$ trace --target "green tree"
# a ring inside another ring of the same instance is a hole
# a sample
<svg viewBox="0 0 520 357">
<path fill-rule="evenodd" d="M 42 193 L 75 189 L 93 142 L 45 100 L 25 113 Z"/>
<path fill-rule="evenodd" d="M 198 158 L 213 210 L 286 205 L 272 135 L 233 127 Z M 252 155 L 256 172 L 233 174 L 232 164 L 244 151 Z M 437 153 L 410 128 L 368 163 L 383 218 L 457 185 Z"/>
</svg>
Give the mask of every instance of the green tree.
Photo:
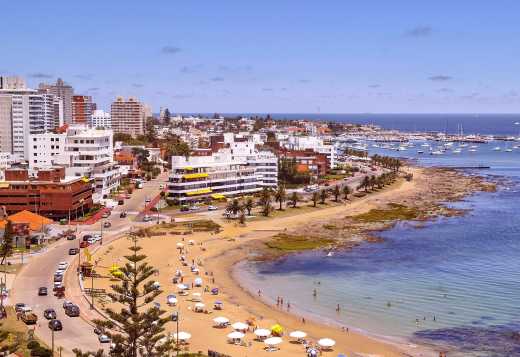
<svg viewBox="0 0 520 357">
<path fill-rule="evenodd" d="M 272 207 L 271 208 L 272 191 L 270 188 L 264 187 L 260 193 L 259 202 L 259 204 L 262 208 L 262 214 L 267 217 L 270 214 Z"/>
<path fill-rule="evenodd" d="M 339 200 L 339 197 L 341 193 L 341 190 L 339 185 L 336 185 L 333 190 L 334 200 L 336 202 L 340 201 Z"/>
<path fill-rule="evenodd" d="M 348 198 L 349 196 L 352 192 L 351 188 L 347 185 L 344 185 L 342 189 L 343 195 L 345 200 L 346 200 L 350 199 Z"/>
<path fill-rule="evenodd" d="M 240 203 L 238 199 L 234 199 L 230 202 L 229 202 L 226 208 L 226 211 L 234 216 L 235 216 L 240 212 L 241 208 L 241 207 Z"/>
<path fill-rule="evenodd" d="M 287 196 L 286 192 L 285 187 L 284 185 L 279 185 L 275 193 L 275 198 L 276 202 L 279 202 L 279 210 L 281 211 L 283 208 L 283 204 L 286 200 Z"/>
<path fill-rule="evenodd" d="M 147 143 L 152 144 L 156 144 L 157 140 L 157 132 L 155 128 L 155 122 L 154 118 L 148 118 L 145 123 L 145 139 Z"/>
<path fill-rule="evenodd" d="M 171 320 L 164 316 L 166 312 L 158 307 L 149 305 L 163 292 L 154 285 L 153 277 L 158 271 L 144 260 L 148 257 L 140 252 L 142 248 L 137 245 L 138 236 L 134 233 L 130 236 L 134 243 L 129 249 L 131 254 L 124 256 L 126 263 L 120 270 L 122 274 L 114 278 L 119 281 L 111 286 L 111 291 L 106 295 L 120 306 L 119 311 L 110 307 L 103 309 L 109 320 L 94 320 L 95 324 L 110 338 L 113 344 L 112 357 L 136 357 L 140 356 L 155 357 L 163 356 L 173 349 L 173 341 L 167 339 L 165 333 L 165 324 Z"/>
<path fill-rule="evenodd" d="M 317 205 L 317 203 L 319 199 L 319 193 L 316 191 L 314 191 L 312 195 L 313 207 L 316 207 Z"/>
<path fill-rule="evenodd" d="M 297 204 L 300 200 L 300 198 L 297 192 L 295 191 L 291 194 L 290 201 L 292 205 L 294 209 L 295 207 L 296 209 Z"/>
<path fill-rule="evenodd" d="M 322 191 L 321 189 L 320 196 L 320 202 L 321 204 L 325 204 L 325 202 L 328 196 L 328 194 L 327 190 L 323 189 Z"/>
<path fill-rule="evenodd" d="M 0 254 L 1 258 L 0 265 L 4 265 L 6 262 L 7 258 L 13 254 L 13 228 L 11 220 L 7 220 L 4 231 L 4 234 L 2 242 L 0 246 Z"/>
<path fill-rule="evenodd" d="M 251 212 L 254 207 L 254 203 L 253 199 L 249 198 L 245 201 L 244 207 L 247 212 L 247 215 L 250 216 L 251 216 Z"/>
</svg>

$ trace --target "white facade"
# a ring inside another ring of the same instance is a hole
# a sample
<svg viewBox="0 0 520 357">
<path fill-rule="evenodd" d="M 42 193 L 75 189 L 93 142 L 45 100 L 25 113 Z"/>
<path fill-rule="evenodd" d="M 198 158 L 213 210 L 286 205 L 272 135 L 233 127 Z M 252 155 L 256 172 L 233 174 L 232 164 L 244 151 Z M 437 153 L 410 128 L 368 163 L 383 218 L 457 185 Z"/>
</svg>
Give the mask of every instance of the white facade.
<svg viewBox="0 0 520 357">
<path fill-rule="evenodd" d="M 14 156 L 14 155 L 9 152 L 0 152 L 0 180 L 4 180 L 5 178 L 5 169 L 10 168 L 12 164 L 13 164 L 19 160 Z"/>
<path fill-rule="evenodd" d="M 222 151 L 229 151 L 234 159 L 244 163 L 248 166 L 253 167 L 261 182 L 261 186 L 276 188 L 278 180 L 278 159 L 275 154 L 269 151 L 258 151 L 253 140 L 249 141 L 241 141 L 228 143 L 229 148 L 219 150 Z"/>
<path fill-rule="evenodd" d="M 64 134 L 45 133 L 31 136 L 30 156 L 31 160 L 29 161 L 30 169 L 43 168 L 58 165 L 66 166 L 66 176 L 87 177 L 94 181 L 95 192 L 93 196 L 94 202 L 98 202 L 118 186 L 120 181 L 120 172 L 113 158 L 114 153 L 113 146 L 113 134 L 111 130 L 99 130 L 82 126 L 71 125 Z"/>
<path fill-rule="evenodd" d="M 112 127 L 111 118 L 111 114 L 102 110 L 95 110 L 92 115 L 91 118 L 89 125 L 94 128 L 100 128 L 109 129 Z"/>
<path fill-rule="evenodd" d="M 329 144 L 325 144 L 323 139 L 319 137 L 315 136 L 288 136 L 286 141 L 282 143 L 285 147 L 291 150 L 302 150 L 311 149 L 318 153 L 326 155 L 330 163 L 329 167 L 332 169 L 336 167 L 337 163 L 337 150 L 333 145 Z"/>
<path fill-rule="evenodd" d="M 181 203 L 214 198 L 217 199 L 224 197 L 235 196 L 254 193 L 260 191 L 262 182 L 259 176 L 255 173 L 255 169 L 246 165 L 243 161 L 237 159 L 228 151 L 215 153 L 210 156 L 194 156 L 187 159 L 183 156 L 178 156 L 172 157 L 172 168 L 168 186 L 168 198 Z"/>
</svg>

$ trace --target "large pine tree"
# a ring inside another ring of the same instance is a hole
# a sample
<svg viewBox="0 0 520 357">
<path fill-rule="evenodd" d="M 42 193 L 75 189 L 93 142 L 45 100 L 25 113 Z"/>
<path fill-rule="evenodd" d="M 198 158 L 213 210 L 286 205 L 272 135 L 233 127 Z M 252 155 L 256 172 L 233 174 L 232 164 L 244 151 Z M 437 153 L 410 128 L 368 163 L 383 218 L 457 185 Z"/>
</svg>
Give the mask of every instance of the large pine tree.
<svg viewBox="0 0 520 357">
<path fill-rule="evenodd" d="M 116 357 L 157 357 L 167 355 L 169 351 L 173 350 L 173 340 L 168 338 L 165 334 L 165 325 L 169 320 L 165 311 L 150 304 L 163 292 L 154 286 L 154 281 L 150 278 L 158 271 L 146 262 L 146 255 L 140 253 L 142 248 L 137 245 L 137 237 L 134 233 L 131 237 L 133 244 L 129 249 L 132 253 L 124 257 L 128 261 L 120 270 L 122 274 L 115 278 L 119 281 L 111 286 L 112 292 L 108 293 L 109 297 L 120 306 L 119 310 L 105 307 L 104 311 L 110 320 L 95 320 L 96 325 L 103 330 L 106 335 L 111 338 L 113 345 L 111 356 Z M 78 350 L 75 356 L 85 356 L 86 354 Z M 95 353 L 87 352 L 87 355 L 95 355 Z"/>
</svg>

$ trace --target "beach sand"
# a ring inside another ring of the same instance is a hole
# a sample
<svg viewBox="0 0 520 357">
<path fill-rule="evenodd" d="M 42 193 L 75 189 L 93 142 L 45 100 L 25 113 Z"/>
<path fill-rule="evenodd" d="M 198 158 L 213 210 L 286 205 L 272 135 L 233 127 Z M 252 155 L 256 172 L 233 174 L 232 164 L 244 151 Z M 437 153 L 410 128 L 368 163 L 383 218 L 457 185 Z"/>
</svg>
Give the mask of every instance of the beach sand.
<svg viewBox="0 0 520 357">
<path fill-rule="evenodd" d="M 312 210 L 299 214 L 249 222 L 244 226 L 218 218 L 213 219 L 224 228 L 217 234 L 201 232 L 183 236 L 177 235 L 157 236 L 139 239 L 139 244 L 148 257 L 147 261 L 160 271 L 154 279 L 159 282 L 164 293 L 157 300 L 170 314 L 179 308 L 166 306 L 166 295 L 176 294 L 179 300 L 180 321 L 179 330 L 191 333 L 189 348 L 191 352 L 213 350 L 233 356 L 262 356 L 266 355 L 293 356 L 306 356 L 302 344 L 290 343 L 289 331 L 300 330 L 308 333 L 307 339 L 314 342 L 325 337 L 335 339 L 336 345 L 331 352 L 325 352 L 323 356 L 336 356 L 340 353 L 354 353 L 367 356 L 435 356 L 439 354 L 419 346 L 402 345 L 380 340 L 352 331 L 346 332 L 336 326 L 328 325 L 320 321 L 307 321 L 284 310 L 269 305 L 257 296 L 243 289 L 233 276 L 233 269 L 236 263 L 255 253 L 257 247 L 263 246 L 263 242 L 280 231 L 302 229 L 307 223 L 363 213 L 386 203 L 423 198 L 428 193 L 440 200 L 431 172 L 425 173 L 425 169 L 409 168 L 414 175 L 413 181 L 400 180 L 386 189 L 348 203 Z M 220 329 L 214 328 L 212 321 L 217 316 L 227 317 L 232 323 L 254 318 L 258 327 L 268 328 L 278 322 L 284 327 L 285 336 L 278 352 L 265 352 L 263 343 L 254 340 L 255 335 L 248 331 L 244 340 L 252 343 L 248 348 L 227 343 L 226 335 L 232 331 L 231 327 Z M 183 241 L 188 251 L 185 256 L 190 264 L 192 259 L 199 264 L 203 286 L 219 287 L 219 295 L 212 295 L 201 288 L 190 290 L 190 296 L 179 296 L 172 279 L 176 270 L 181 269 L 185 275 L 184 283 L 191 284 L 196 275 L 192 274 L 188 266 L 182 266 L 176 244 Z M 108 269 L 113 264 L 123 265 L 122 255 L 128 254 L 127 248 L 132 244 L 129 239 L 119 239 L 99 250 L 94 257 L 98 262 L 97 273 L 108 276 Z M 210 313 L 194 313 L 193 308 L 195 302 L 190 301 L 192 292 L 202 292 L 202 299 Z M 106 278 L 96 280 L 95 287 L 109 289 L 110 281 Z M 223 301 L 225 308 L 221 311 L 212 311 L 213 303 L 217 300 Z M 170 332 L 175 332 L 176 324 L 172 322 L 167 325 Z M 444 193 L 459 192 L 452 187 Z M 197 243 L 193 246 L 188 245 L 188 240 L 193 240 Z M 211 283 L 211 276 L 205 274 L 211 274 L 215 281 Z M 112 304 L 105 300 L 105 306 Z"/>
</svg>

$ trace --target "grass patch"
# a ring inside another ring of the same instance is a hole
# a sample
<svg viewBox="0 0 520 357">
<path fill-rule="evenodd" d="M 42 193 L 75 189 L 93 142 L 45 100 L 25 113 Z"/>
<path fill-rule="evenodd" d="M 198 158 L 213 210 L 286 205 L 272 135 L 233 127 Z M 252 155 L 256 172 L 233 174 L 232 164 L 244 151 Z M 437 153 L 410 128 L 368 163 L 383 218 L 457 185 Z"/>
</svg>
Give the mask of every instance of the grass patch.
<svg viewBox="0 0 520 357">
<path fill-rule="evenodd" d="M 307 236 L 299 235 L 293 235 L 284 233 L 280 233 L 273 237 L 270 241 L 265 243 L 269 248 L 274 249 L 285 252 L 292 252 L 317 249 L 324 247 L 334 243 L 334 240 L 330 239 L 320 238 L 315 238 Z"/>
<path fill-rule="evenodd" d="M 419 217 L 419 212 L 417 209 L 408 207 L 403 205 L 391 203 L 388 208 L 384 209 L 373 209 L 365 213 L 357 215 L 352 217 L 355 221 L 367 223 L 384 221 L 401 220 L 411 220 L 415 219 Z"/>
<path fill-rule="evenodd" d="M 336 225 L 332 224 L 325 224 L 324 223 L 323 228 L 329 230 L 333 230 L 337 229 Z"/>
</svg>

